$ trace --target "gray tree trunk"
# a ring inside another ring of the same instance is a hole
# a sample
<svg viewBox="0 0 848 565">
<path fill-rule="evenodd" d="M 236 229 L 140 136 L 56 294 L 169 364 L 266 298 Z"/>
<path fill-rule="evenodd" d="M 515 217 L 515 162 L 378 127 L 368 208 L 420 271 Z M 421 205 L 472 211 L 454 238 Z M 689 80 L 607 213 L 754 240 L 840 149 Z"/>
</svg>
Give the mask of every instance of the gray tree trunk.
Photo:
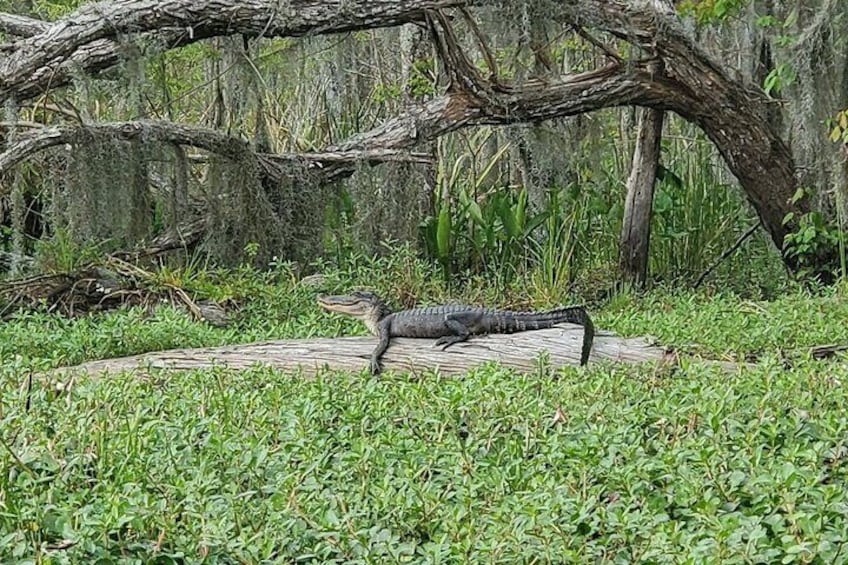
<svg viewBox="0 0 848 565">
<path fill-rule="evenodd" d="M 645 286 L 647 276 L 653 196 L 660 151 L 664 114 L 662 110 L 642 109 L 639 120 L 638 135 L 634 152 L 631 173 L 627 182 L 627 194 L 625 202 L 623 223 L 620 242 L 620 267 L 623 278 L 641 288 Z"/>
</svg>

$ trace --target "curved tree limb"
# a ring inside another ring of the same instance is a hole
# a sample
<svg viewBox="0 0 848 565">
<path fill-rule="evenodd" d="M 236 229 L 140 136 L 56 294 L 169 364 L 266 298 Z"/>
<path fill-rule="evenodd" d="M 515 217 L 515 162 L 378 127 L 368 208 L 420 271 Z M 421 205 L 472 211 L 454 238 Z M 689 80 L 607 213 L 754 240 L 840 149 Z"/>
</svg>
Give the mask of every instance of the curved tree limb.
<svg viewBox="0 0 848 565">
<path fill-rule="evenodd" d="M 227 135 L 212 129 L 164 121 L 99 122 L 82 126 L 53 126 L 22 133 L 0 155 L 0 174 L 36 153 L 54 146 L 81 142 L 86 134 L 106 135 L 123 140 L 154 139 L 158 141 L 194 147 L 236 160 L 254 152 L 247 141 Z M 265 175 L 277 178 L 284 174 L 280 166 L 287 164 L 297 164 L 324 176 L 325 182 L 352 173 L 357 163 L 366 162 L 371 164 L 388 161 L 400 161 L 420 163 L 429 163 L 431 158 L 427 155 L 399 150 L 378 148 L 374 149 L 281 154 L 255 153 Z"/>
<path fill-rule="evenodd" d="M 646 53 L 649 60 L 618 63 L 587 73 L 513 87 L 484 80 L 457 46 L 446 19 L 436 16 L 430 24 L 454 86 L 446 95 L 331 147 L 330 151 L 402 149 L 469 125 L 527 122 L 577 114 L 611 106 L 638 105 L 674 112 L 701 127 L 715 144 L 740 183 L 778 249 L 782 249 L 785 236 L 797 230 L 799 219 L 812 210 L 809 198 L 792 199 L 798 185 L 792 153 L 767 119 L 770 100 L 752 83 L 732 78 L 685 33 L 669 0 L 565 0 L 559 4 L 566 24 L 604 31 Z M 127 35 L 150 34 L 150 39 L 169 38 L 169 45 L 181 45 L 216 35 L 242 34 L 248 37 L 288 37 L 349 31 L 423 21 L 426 11 L 489 3 L 493 0 L 347 0 L 343 2 L 328 0 L 251 0 L 235 3 L 218 0 L 117 0 L 86 5 L 37 34 L 14 43 L 0 64 L 0 98 L 24 98 L 66 82 L 73 65 L 89 71 L 110 65 L 119 60 L 119 40 Z M 826 249 L 818 260 L 822 265 L 832 261 L 835 250 Z M 797 257 L 783 257 L 790 269 L 798 269 Z M 657 66 L 653 73 L 645 67 L 651 62 Z"/>
<path fill-rule="evenodd" d="M 446 18 L 436 16 L 429 21 L 440 56 L 449 70 L 451 88 L 446 96 L 391 119 L 371 131 L 358 134 L 337 146 L 346 149 L 378 146 L 405 147 L 469 125 L 528 122 L 579 114 L 603 108 L 625 105 L 638 105 L 676 113 L 701 127 L 713 142 L 740 183 L 777 248 L 782 251 L 785 236 L 797 230 L 799 218 L 812 211 L 810 198 L 793 199 L 798 184 L 791 150 L 767 120 L 769 98 L 750 82 L 732 79 L 714 61 L 686 36 L 667 0 L 621 2 L 609 0 L 573 0 L 565 4 L 575 22 L 591 24 L 643 48 L 651 57 L 645 60 L 614 63 L 602 69 L 545 82 L 538 81 L 512 87 L 487 82 L 460 51 Z M 825 249 L 819 261 L 832 264 L 837 249 Z M 800 267 L 797 256 L 783 255 L 788 268 L 795 270 Z"/>
<path fill-rule="evenodd" d="M 449 132 L 476 125 L 500 125 L 539 121 L 589 112 L 608 107 L 628 105 L 656 105 L 669 85 L 662 82 L 651 82 L 650 72 L 642 65 L 637 63 L 626 67 L 614 64 L 601 69 L 546 82 L 533 81 L 505 92 L 497 92 L 490 84 L 476 85 L 474 93 L 464 90 L 449 93 L 419 107 L 414 107 L 369 131 L 358 134 L 330 148 L 334 150 L 363 150 L 376 147 L 397 149 L 413 147 L 419 142 L 436 138 Z M 480 100 L 476 92 L 487 90 L 486 100 Z M 462 82 L 473 83 L 483 79 L 466 77 Z"/>
<path fill-rule="evenodd" d="M 54 23 L 41 32 L 30 36 L 13 44 L 14 50 L 0 62 L 0 98 L 25 98 L 51 87 L 68 83 L 70 70 L 69 63 L 74 59 L 87 72 L 105 68 L 120 61 L 120 48 L 117 40 L 123 36 L 155 32 L 152 37 L 172 47 L 183 45 L 214 36 L 241 34 L 250 37 L 295 37 L 394 26 L 423 20 L 425 10 L 467 5 L 469 0 L 348 0 L 344 2 L 317 0 L 291 0 L 285 3 L 274 0 L 248 0 L 235 3 L 224 0 L 171 0 L 164 2 L 149 0 L 118 0 L 86 4 L 70 15 Z"/>
</svg>

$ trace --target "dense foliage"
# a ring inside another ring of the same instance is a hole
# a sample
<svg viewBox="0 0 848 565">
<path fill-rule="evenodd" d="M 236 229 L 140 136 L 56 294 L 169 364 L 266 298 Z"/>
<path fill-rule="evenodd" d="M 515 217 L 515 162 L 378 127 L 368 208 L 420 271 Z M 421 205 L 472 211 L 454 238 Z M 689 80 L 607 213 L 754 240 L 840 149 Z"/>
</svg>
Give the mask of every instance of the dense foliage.
<svg viewBox="0 0 848 565">
<path fill-rule="evenodd" d="M 627 335 L 654 335 L 661 343 L 708 357 L 754 361 L 730 374 L 692 359 L 676 369 L 604 364 L 519 375 L 490 364 L 459 378 L 391 373 L 376 380 L 364 374 L 322 373 L 315 380 L 259 367 L 242 373 L 218 369 L 188 373 L 122 374 L 99 379 L 75 379 L 63 393 L 38 377 L 28 393 L 29 372 L 91 359 L 172 347 L 364 332 L 355 322 L 320 311 L 313 302 L 317 289 L 302 284 L 285 265 L 262 278 L 243 270 L 226 274 L 199 271 L 168 274 L 169 280 L 220 297 L 251 297 L 233 328 L 219 329 L 191 322 L 185 313 L 165 305 L 150 312 L 134 309 L 69 321 L 41 314 L 21 315 L 0 327 L 0 378 L 0 469 L 0 561 L 101 562 L 262 562 L 481 562 L 514 560 L 628 562 L 840 562 L 848 539 L 846 480 L 845 360 L 813 361 L 806 352 L 810 345 L 848 341 L 848 303 L 841 287 L 817 294 L 788 288 L 783 298 L 767 302 L 723 292 L 682 293 L 657 290 L 640 299 L 620 294 L 595 312 L 598 327 Z M 424 264 L 400 253 L 391 259 L 361 260 L 326 270 L 325 291 L 370 285 L 405 303 L 441 301 L 447 296 L 503 304 L 545 305 L 520 286 L 498 290 L 481 279 L 450 291 Z"/>
<path fill-rule="evenodd" d="M 432 166 L 387 163 L 375 168 L 360 167 L 354 175 L 330 186 L 315 186 L 307 173 L 274 187 L 257 177 L 255 161 L 234 162 L 195 150 L 152 141 L 137 143 L 90 131 L 67 147 L 36 155 L 0 179 L 0 253 L 35 255 L 42 241 L 68 238 L 109 251 L 133 247 L 196 216 L 208 221 L 200 248 L 220 264 L 237 265 L 247 245 L 257 245 L 257 265 L 277 256 L 298 259 L 373 251 L 388 239 L 412 242 L 450 277 L 467 269 L 508 280 L 533 270 L 550 288 L 601 275 L 601 282 L 616 275 L 625 188 L 634 147 L 634 109 L 622 108 L 587 115 L 503 128 L 481 127 L 446 135 L 415 149 L 434 158 Z M 154 118 L 213 128 L 250 140 L 250 147 L 277 152 L 311 151 L 339 143 L 441 93 L 447 84 L 425 32 L 405 28 L 358 32 L 337 37 L 259 39 L 217 38 L 169 51 L 138 37 L 125 37 L 126 62 L 97 77 L 76 76 L 70 88 L 59 89 L 54 96 L 92 122 Z M 845 256 L 845 169 L 834 140 L 844 134 L 844 38 L 838 31 L 845 17 L 844 4 L 827 0 L 800 10 L 791 1 L 761 5 L 744 0 L 677 3 L 678 12 L 711 53 L 731 71 L 760 84 L 788 110 L 779 117 L 798 157 L 804 197 L 817 201 L 816 211 L 804 217 L 786 216 L 800 228 L 786 239 L 786 255 L 806 267 L 800 275 L 816 275 L 821 255 L 835 247 Z M 757 220 L 715 148 L 698 129 L 669 114 L 664 135 L 650 254 L 652 278 L 666 282 L 690 282 Z M 597 46 L 550 19 L 548 0 L 504 3 L 496 17 L 476 13 L 502 77 L 519 84 L 535 76 L 542 59 L 551 77 L 602 67 L 609 59 Z M 50 125 L 78 123 L 53 107 L 8 105 L 6 121 Z M 81 1 L 32 2 L 30 15 L 50 21 L 69 14 Z M 763 237 L 752 240 L 744 250 L 779 266 L 779 255 Z M 477 39 L 458 28 L 471 57 Z M 19 2 L 0 2 L 0 9 L 23 13 Z M 846 273 L 845 262 L 825 264 L 824 270 Z M 607 38 L 612 48 L 627 49 Z"/>
</svg>

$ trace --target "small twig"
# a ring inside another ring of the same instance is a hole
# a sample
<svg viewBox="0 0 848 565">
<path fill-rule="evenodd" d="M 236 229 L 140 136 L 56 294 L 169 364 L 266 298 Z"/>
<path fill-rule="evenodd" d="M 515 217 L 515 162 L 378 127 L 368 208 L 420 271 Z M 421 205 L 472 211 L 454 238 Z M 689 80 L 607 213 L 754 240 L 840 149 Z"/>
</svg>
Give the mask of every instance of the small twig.
<svg viewBox="0 0 848 565">
<path fill-rule="evenodd" d="M 23 120 L 14 122 L 10 121 L 0 121 L 0 127 L 4 130 L 13 130 L 16 128 L 30 128 L 37 129 L 45 127 L 45 124 L 37 122 Z"/>
<path fill-rule="evenodd" d="M 498 104 L 488 99 L 491 92 L 489 85 L 482 77 L 480 73 L 460 47 L 457 37 L 446 15 L 440 10 L 425 12 L 426 19 L 430 29 L 431 36 L 436 47 L 438 55 L 444 64 L 446 73 L 450 81 L 448 90 L 461 91 L 483 100 L 495 106 Z"/>
<path fill-rule="evenodd" d="M 482 54 L 491 74 L 489 79 L 495 84 L 499 83 L 498 71 L 494 56 L 492 54 L 479 27 L 474 19 L 466 8 L 460 8 L 460 11 L 469 28 L 477 40 Z"/>
<path fill-rule="evenodd" d="M 25 290 L 20 290 L 17 294 L 13 299 L 9 301 L 7 305 L 0 310 L 0 320 L 6 320 L 10 318 L 15 312 L 14 308 L 19 302 L 25 294 Z"/>
<path fill-rule="evenodd" d="M 127 297 L 137 297 L 144 298 L 144 293 L 140 290 L 115 290 L 108 293 L 104 293 L 103 295 L 97 303 L 97 307 L 102 307 L 107 300 L 119 300 L 119 304 L 127 304 L 128 302 Z"/>
<path fill-rule="evenodd" d="M 61 551 L 69 549 L 75 546 L 78 542 L 71 540 L 66 539 L 52 544 L 48 544 L 45 548 L 49 551 Z"/>
<path fill-rule="evenodd" d="M 741 235 L 733 245 L 721 254 L 721 256 L 708 268 L 701 274 L 693 286 L 693 288 L 698 288 L 711 273 L 728 257 L 734 252 L 760 227 L 762 222 L 760 220 L 754 225 Z"/>
<path fill-rule="evenodd" d="M 4 282 L 0 287 L 0 292 L 4 292 L 7 290 L 15 288 L 32 286 L 39 283 L 50 281 L 57 278 L 67 276 L 63 273 L 58 274 L 51 274 L 39 275 L 11 282 Z"/>
<path fill-rule="evenodd" d="M 200 321 L 204 319 L 204 318 L 200 310 L 196 304 L 183 289 L 171 284 L 166 284 L 165 286 L 171 289 L 189 310 L 196 320 Z"/>
</svg>

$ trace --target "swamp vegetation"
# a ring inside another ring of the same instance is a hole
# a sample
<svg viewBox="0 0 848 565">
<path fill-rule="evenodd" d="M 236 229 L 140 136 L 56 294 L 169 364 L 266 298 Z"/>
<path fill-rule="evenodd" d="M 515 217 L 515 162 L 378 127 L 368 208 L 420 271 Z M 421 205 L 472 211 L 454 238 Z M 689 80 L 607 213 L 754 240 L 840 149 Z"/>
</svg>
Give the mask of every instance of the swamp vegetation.
<svg viewBox="0 0 848 565">
<path fill-rule="evenodd" d="M 27 376 L 57 366 L 160 349 L 285 338 L 363 334 L 362 324 L 318 310 L 314 293 L 282 266 L 261 278 L 250 268 L 227 275 L 194 272 L 184 285 L 249 298 L 234 325 L 221 329 L 193 321 L 181 307 L 161 306 L 151 312 L 139 307 L 72 319 L 39 313 L 22 314 L 0 327 L 3 461 L 0 553 L 5 562 L 281 562 L 476 562 L 534 560 L 538 562 L 842 562 L 848 530 L 846 384 L 848 366 L 837 358 L 817 359 L 808 353 L 813 345 L 848 342 L 848 302 L 844 285 L 819 292 L 788 288 L 774 301 L 753 300 L 728 292 L 655 289 L 643 296 L 619 295 L 594 312 L 597 326 L 625 335 L 649 335 L 665 345 L 703 357 L 750 362 L 732 374 L 693 360 L 674 366 L 598 364 L 554 370 L 540 361 L 538 370 L 524 375 L 489 364 L 458 378 L 435 373 L 370 375 L 325 371 L 313 379 L 270 369 L 127 373 L 88 379 L 35 381 L 29 390 Z M 419 261 L 397 256 L 325 271 L 327 290 L 367 285 L 436 302 L 457 295 Z M 500 294 L 484 281 L 465 287 L 468 300 L 505 303 L 542 302 L 521 287 Z"/>
<path fill-rule="evenodd" d="M 0 166 L 0 561 L 12 563 L 386 563 L 552 562 L 557 563 L 848 563 L 848 478 L 846 229 L 848 225 L 848 4 L 839 0 L 555 1 L 543 0 L 263 1 L 173 0 L 164 11 L 145 1 L 0 0 L 0 96 L 3 100 Z M 438 374 L 321 372 L 314 378 L 259 366 L 250 370 L 134 371 L 98 378 L 59 379 L 50 370 L 87 361 L 160 350 L 293 338 L 366 334 L 360 323 L 319 310 L 315 295 L 372 288 L 399 307 L 459 301 L 524 310 L 586 302 L 598 329 L 646 338 L 683 354 L 675 365 L 591 363 L 586 367 L 550 367 L 543 357 L 529 374 L 488 363 L 458 378 Z M 735 363 L 730 372 L 700 360 Z"/>
</svg>

